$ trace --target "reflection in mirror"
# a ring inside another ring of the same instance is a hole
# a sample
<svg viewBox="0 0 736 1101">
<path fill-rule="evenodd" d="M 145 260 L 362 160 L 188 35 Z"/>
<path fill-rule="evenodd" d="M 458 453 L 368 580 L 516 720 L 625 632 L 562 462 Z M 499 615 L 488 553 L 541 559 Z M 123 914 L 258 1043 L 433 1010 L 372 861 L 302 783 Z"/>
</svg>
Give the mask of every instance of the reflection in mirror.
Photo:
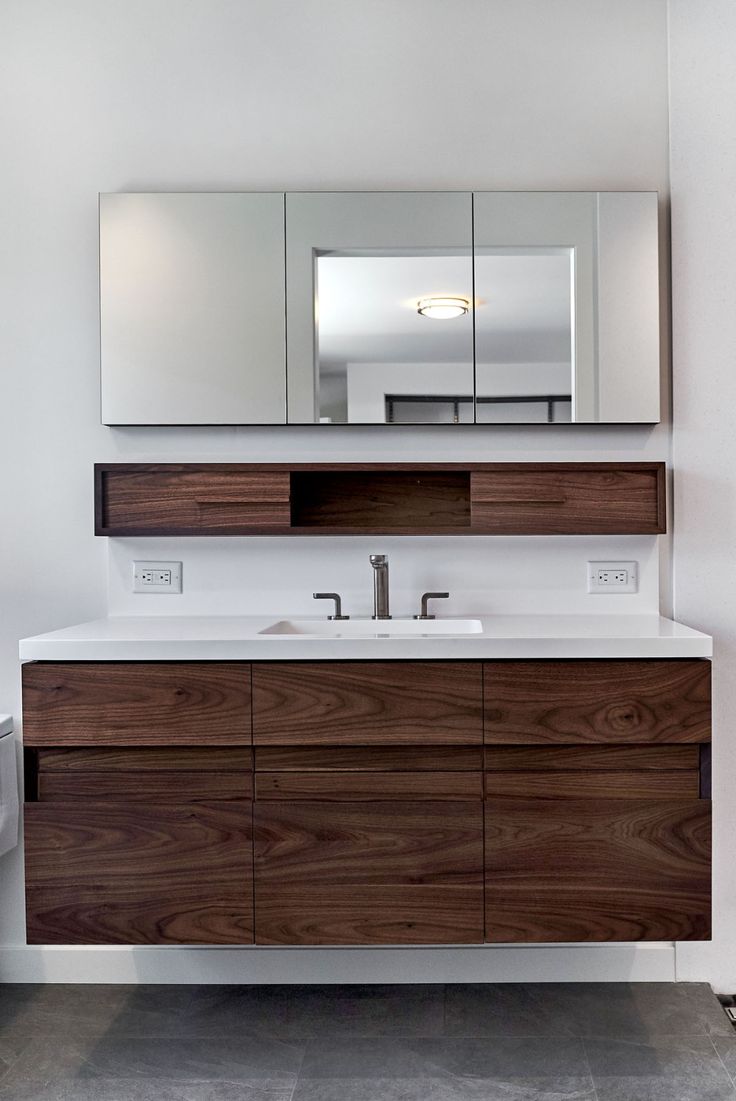
<svg viewBox="0 0 736 1101">
<path fill-rule="evenodd" d="M 481 423 L 501 423 L 568 422 L 572 419 L 574 303 L 573 284 L 573 248 L 493 248 L 475 249 L 475 272 L 476 422 Z"/>
<path fill-rule="evenodd" d="M 315 258 L 316 309 L 315 318 L 315 345 L 319 416 L 321 423 L 472 423 L 474 390 L 473 354 L 472 261 L 470 250 L 415 249 L 393 251 L 375 250 L 319 252 Z M 425 302 L 427 299 L 457 299 L 454 303 Z"/>
</svg>

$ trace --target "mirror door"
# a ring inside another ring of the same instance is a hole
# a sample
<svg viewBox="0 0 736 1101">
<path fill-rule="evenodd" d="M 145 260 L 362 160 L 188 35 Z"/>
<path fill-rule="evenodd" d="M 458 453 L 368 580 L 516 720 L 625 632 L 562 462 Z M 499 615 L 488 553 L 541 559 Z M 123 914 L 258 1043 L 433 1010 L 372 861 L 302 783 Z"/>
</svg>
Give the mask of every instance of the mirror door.
<svg viewBox="0 0 736 1101">
<path fill-rule="evenodd" d="M 474 192 L 474 246 L 476 386 L 476 421 L 480 423 L 653 422 L 659 420 L 659 319 L 657 193 L 533 192 Z"/>
<path fill-rule="evenodd" d="M 284 288 L 284 198 L 282 193 L 130 193 L 100 195 L 100 265 L 102 420 L 107 425 L 160 424 L 284 424 L 286 417 Z"/>
<path fill-rule="evenodd" d="M 474 418 L 472 205 L 470 193 L 288 193 L 286 199 L 288 341 L 287 346 L 288 416 L 289 423 L 472 423 Z"/>
</svg>

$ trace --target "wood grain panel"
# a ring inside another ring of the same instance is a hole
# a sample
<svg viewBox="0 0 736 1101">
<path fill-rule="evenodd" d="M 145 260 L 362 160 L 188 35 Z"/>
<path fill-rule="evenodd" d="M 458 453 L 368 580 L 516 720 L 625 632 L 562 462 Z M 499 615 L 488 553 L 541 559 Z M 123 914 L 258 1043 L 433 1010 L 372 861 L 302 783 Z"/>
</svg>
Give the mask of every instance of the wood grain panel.
<svg viewBox="0 0 736 1101">
<path fill-rule="evenodd" d="M 490 662 L 484 665 L 485 739 L 487 743 L 527 744 L 544 743 L 589 743 L 704 742 L 710 740 L 710 662 L 702 660 L 645 660 L 506 661 Z"/>
<path fill-rule="evenodd" d="M 248 771 L 212 772 L 153 771 L 79 772 L 66 770 L 54 772 L 41 772 L 38 777 L 38 797 L 43 801 L 98 800 L 123 800 L 127 802 L 180 803 L 186 800 L 236 800 L 251 799 L 253 792 L 252 772 Z"/>
<path fill-rule="evenodd" d="M 631 746 L 587 744 L 583 746 L 508 746 L 486 745 L 485 750 L 485 769 L 490 770 L 510 771 L 519 770 L 601 770 L 622 769 L 626 770 L 673 769 L 699 769 L 700 747 L 696 745 L 649 745 Z"/>
<path fill-rule="evenodd" d="M 250 666 L 242 663 L 208 662 L 110 663 L 37 663 L 23 664 L 24 743 L 28 746 L 73 746 L 250 745 L 250 727 Z"/>
<path fill-rule="evenodd" d="M 303 802 L 255 803 L 256 941 L 262 944 L 317 944 L 477 942 L 482 939 L 482 806 L 480 802 L 385 802 L 379 812 L 374 802 Z"/>
<path fill-rule="evenodd" d="M 339 801 L 408 799 L 479 799 L 482 793 L 481 772 L 420 772 L 412 773 L 390 772 L 321 772 L 299 773 L 289 772 L 258 772 L 256 782 L 257 798 L 262 800 L 279 799 L 310 799 Z M 376 815 L 382 811 L 376 808 Z"/>
<path fill-rule="evenodd" d="M 77 897 L 68 884 L 61 887 L 26 888 L 27 944 L 32 945 L 84 945 L 107 944 L 205 945 L 212 946 L 252 944 L 252 907 L 241 891 L 211 884 L 213 897 L 205 900 L 200 886 L 168 892 L 165 897 L 137 898 L 119 895 L 103 884 L 96 897 Z"/>
<path fill-rule="evenodd" d="M 166 771 L 201 772 L 248 771 L 252 769 L 252 748 L 238 748 L 210 746 L 167 746 L 135 748 L 128 747 L 40 748 L 36 750 L 39 772 L 125 772 Z"/>
<path fill-rule="evenodd" d="M 479 746 L 368 746 L 346 747 L 338 745 L 312 747 L 290 746 L 258 746 L 255 750 L 255 768 L 260 771 L 322 772 L 327 771 L 353 772 L 474 771 L 481 769 L 483 749 Z"/>
<path fill-rule="evenodd" d="M 654 466 L 634 468 L 604 469 L 577 463 L 564 466 L 532 464 L 509 464 L 508 468 L 473 472 L 471 476 L 471 520 L 473 530 L 496 534 L 656 534 L 664 531 L 662 468 Z"/>
<path fill-rule="evenodd" d="M 482 741 L 481 670 L 479 663 L 374 661 L 368 662 L 263 663 L 253 666 L 253 708 L 254 742 L 258 745 L 325 745 L 337 742 L 343 745 L 397 745 L 470 744 Z"/>
<path fill-rule="evenodd" d="M 252 861 L 251 806 L 248 802 L 188 803 L 176 806 L 112 802 L 30 803 L 25 808 L 25 835 L 28 943 L 155 943 L 226 944 L 252 942 Z"/>
<path fill-rule="evenodd" d="M 627 771 L 623 770 L 567 772 L 548 771 L 491 772 L 485 773 L 485 796 L 495 799 L 506 797 L 536 797 L 546 799 L 571 798 L 616 798 L 667 799 L 691 797 L 697 799 L 699 795 L 700 779 L 698 770 Z"/>
<path fill-rule="evenodd" d="M 257 920 L 256 943 L 262 945 L 403 945 L 482 944 L 483 911 L 481 887 L 460 885 L 444 888 L 419 883 L 415 885 L 382 885 L 378 888 L 352 885 L 278 887 L 270 884 L 258 890 L 256 905 Z"/>
<path fill-rule="evenodd" d="M 148 467 L 132 464 L 96 468 L 96 533 L 121 535 L 212 534 L 241 534 L 259 528 L 288 529 L 290 522 L 290 476 L 284 471 L 244 469 L 237 464 L 162 464 Z"/>
<path fill-rule="evenodd" d="M 703 800 L 599 799 L 503 799 L 496 808 L 487 803 L 485 833 L 486 889 L 486 941 L 516 942 L 691 939 L 707 939 L 710 928 L 710 804 Z"/>
</svg>

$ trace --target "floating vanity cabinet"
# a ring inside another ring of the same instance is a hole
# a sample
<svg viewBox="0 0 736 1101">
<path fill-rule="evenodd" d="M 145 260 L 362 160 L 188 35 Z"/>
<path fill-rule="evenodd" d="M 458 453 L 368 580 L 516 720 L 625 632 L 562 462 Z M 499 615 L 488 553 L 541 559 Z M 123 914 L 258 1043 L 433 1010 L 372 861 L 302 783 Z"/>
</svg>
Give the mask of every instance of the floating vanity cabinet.
<svg viewBox="0 0 736 1101">
<path fill-rule="evenodd" d="M 607 661 L 514 661 L 485 663 L 484 672 L 485 750 L 485 887 L 486 940 L 491 942 L 600 941 L 707 939 L 710 935 L 710 806 L 708 786 L 710 723 L 710 662 L 671 660 Z"/>
<path fill-rule="evenodd" d="M 252 758 L 250 724 L 250 666 L 234 663 L 112 663 L 36 663 L 23 666 L 27 794 L 25 810 L 26 891 L 28 942 L 34 944 L 227 944 L 252 942 Z"/>
<path fill-rule="evenodd" d="M 255 874 L 256 944 L 409 944 L 470 943 L 483 941 L 483 855 L 481 781 L 482 726 L 480 665 L 476 663 L 398 662 L 266 663 L 253 666 L 253 713 L 256 778 L 255 820 Z"/>
<path fill-rule="evenodd" d="M 26 773 L 25 843 L 28 939 L 31 944 L 117 944 L 406 945 L 705 939 L 710 930 L 710 662 L 703 660 L 416 660 L 219 662 L 34 662 L 23 666 Z"/>
</svg>

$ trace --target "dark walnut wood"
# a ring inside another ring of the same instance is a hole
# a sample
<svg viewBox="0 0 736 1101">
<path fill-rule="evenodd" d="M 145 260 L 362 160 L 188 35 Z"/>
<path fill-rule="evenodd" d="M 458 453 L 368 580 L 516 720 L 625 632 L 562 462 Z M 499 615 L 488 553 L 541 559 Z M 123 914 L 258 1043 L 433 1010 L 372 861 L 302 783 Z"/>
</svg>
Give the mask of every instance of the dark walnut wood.
<svg viewBox="0 0 736 1101">
<path fill-rule="evenodd" d="M 185 800 L 236 800 L 251 799 L 253 794 L 252 772 L 248 771 L 215 772 L 153 771 L 133 771 L 101 772 L 65 770 L 61 771 L 41 772 L 38 777 L 38 797 L 41 801 L 102 800 L 122 800 L 129 802 L 180 803 Z"/>
<path fill-rule="evenodd" d="M 258 771 L 333 772 L 390 772 L 411 773 L 419 771 L 479 771 L 482 767 L 483 750 L 481 746 L 434 745 L 426 746 L 355 746 L 330 745 L 326 746 L 258 746 L 255 750 L 255 766 Z"/>
<path fill-rule="evenodd" d="M 451 534 L 489 534 L 660 533 L 666 529 L 664 463 L 436 463 L 276 464 L 98 464 L 95 468 L 95 530 L 97 535 L 264 535 Z"/>
<path fill-rule="evenodd" d="M 710 804 L 703 800 L 595 799 L 504 799 L 486 804 L 485 835 L 486 895 L 486 941 L 494 942 L 625 941 L 707 939 L 710 935 Z"/>
<path fill-rule="evenodd" d="M 310 799 L 349 802 L 358 800 L 415 799 L 480 799 L 482 792 L 482 776 L 480 770 L 476 773 L 459 771 L 441 772 L 419 771 L 415 773 L 387 772 L 336 772 L 318 772 L 298 773 L 289 771 L 257 773 L 256 793 L 258 800 Z"/>
<path fill-rule="evenodd" d="M 399 471 L 382 469 L 373 471 L 347 471 L 293 472 L 292 477 L 292 523 L 296 527 L 340 528 L 358 532 L 421 530 L 443 531 L 470 529 L 470 476 L 467 472 Z"/>
<path fill-rule="evenodd" d="M 479 663 L 457 662 L 282 662 L 253 665 L 253 724 L 255 745 L 385 745 L 473 744 L 482 741 L 481 670 Z"/>
<path fill-rule="evenodd" d="M 495 801 L 507 797 L 537 797 L 545 799 L 564 798 L 639 798 L 646 799 L 699 798 L 700 778 L 698 770 L 653 770 L 631 771 L 620 769 L 605 771 L 558 772 L 550 771 L 488 772 L 485 776 L 485 796 Z"/>
<path fill-rule="evenodd" d="M 485 769 L 490 770 L 510 771 L 521 770 L 605 770 L 620 769 L 632 771 L 653 769 L 676 770 L 698 770 L 700 765 L 700 745 L 641 745 L 633 746 L 585 744 L 581 746 L 554 746 L 550 745 L 530 746 L 508 746 L 486 745 L 484 752 Z"/>
<path fill-rule="evenodd" d="M 32 944 L 227 944 L 252 942 L 252 858 L 251 803 L 239 802 L 185 803 L 175 806 L 140 803 L 74 801 L 69 803 L 29 803 L 25 810 L 26 890 L 28 942 Z"/>
<path fill-rule="evenodd" d="M 153 535 L 174 532 L 181 534 L 242 534 L 261 527 L 288 529 L 290 522 L 290 481 L 288 472 L 267 469 L 254 470 L 231 464 L 181 465 L 168 464 L 154 467 L 135 465 L 96 468 L 96 534 Z"/>
<path fill-rule="evenodd" d="M 126 747 L 40 748 L 35 751 L 40 772 L 89 772 L 100 773 L 162 771 L 169 773 L 177 771 L 195 773 L 237 771 L 252 771 L 252 748 L 238 748 L 207 746 L 166 746 L 136 748 Z"/>
<path fill-rule="evenodd" d="M 705 742 L 710 740 L 710 662 L 703 660 L 645 660 L 507 661 L 489 662 L 484 665 L 485 742 L 490 744 L 585 743 Z"/>
<path fill-rule="evenodd" d="M 379 944 L 472 943 L 482 941 L 483 917 L 482 883 L 483 877 L 482 803 L 478 800 L 450 802 L 375 802 L 343 804 L 331 802 L 255 803 L 255 878 L 256 942 L 260 944 Z"/>
<path fill-rule="evenodd" d="M 240 663 L 200 662 L 133 663 L 129 662 L 26 663 L 22 668 L 23 684 L 24 738 L 25 746 L 72 746 L 251 745 L 250 684 L 250 665 Z"/>
<path fill-rule="evenodd" d="M 624 464 L 612 469 L 582 464 L 509 464 L 505 469 L 499 466 L 487 471 L 471 473 L 471 523 L 473 529 L 495 534 L 562 534 L 572 532 L 583 534 L 656 534 L 665 531 L 663 467 L 656 465 L 632 467 Z"/>
</svg>

